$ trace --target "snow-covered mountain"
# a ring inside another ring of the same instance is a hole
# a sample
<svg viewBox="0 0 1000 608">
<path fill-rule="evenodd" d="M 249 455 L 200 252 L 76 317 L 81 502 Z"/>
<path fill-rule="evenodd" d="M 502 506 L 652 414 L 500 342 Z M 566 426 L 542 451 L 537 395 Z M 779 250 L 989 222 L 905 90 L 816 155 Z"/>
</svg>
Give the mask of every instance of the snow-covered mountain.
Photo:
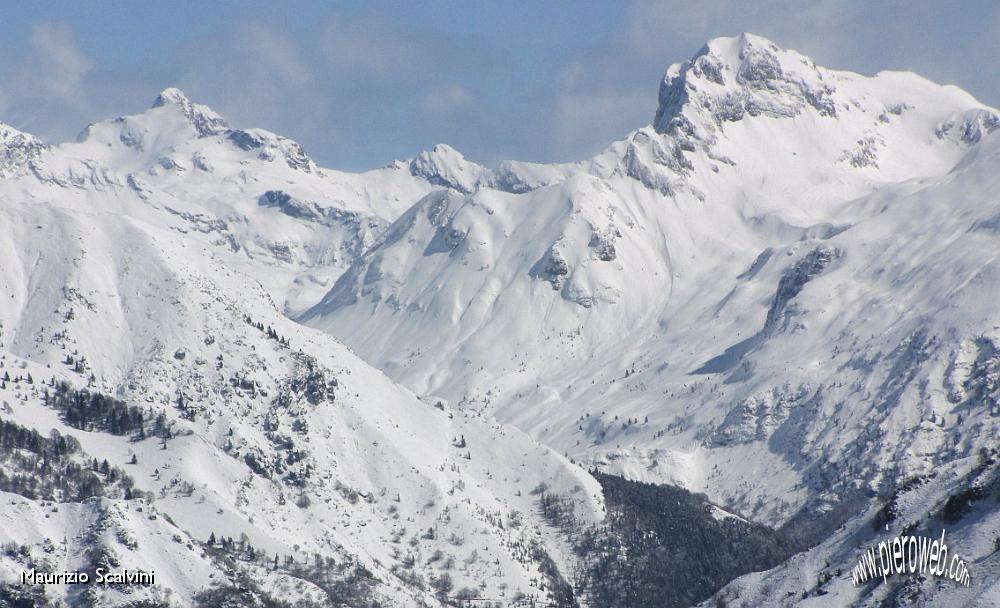
<svg viewBox="0 0 1000 608">
<path fill-rule="evenodd" d="M 4 126 L 1 134 L 4 147 L 0 169 L 6 177 L 19 172 L 33 175 L 36 181 L 66 188 L 105 193 L 116 212 L 153 213 L 161 209 L 177 216 L 176 229 L 199 233 L 198 238 L 229 263 L 261 281 L 284 312 L 294 313 L 315 303 L 347 266 L 371 244 L 387 225 L 423 195 L 446 188 L 471 189 L 482 183 L 521 192 L 561 179 L 567 169 L 524 163 L 505 163 L 491 171 L 470 162 L 448 146 L 440 145 L 408 161 L 397 161 L 381 169 L 355 174 L 320 168 L 296 142 L 261 129 L 233 129 L 210 108 L 189 101 L 181 91 L 173 88 L 162 91 L 149 111 L 89 125 L 75 142 L 47 148 L 34 138 Z M 134 209 L 136 198 L 148 209 Z"/>
<path fill-rule="evenodd" d="M 734 605 L 1000 601 L 996 454 L 1000 417 L 1000 265 L 1000 134 L 1000 115 L 957 88 L 937 85 L 910 73 L 884 72 L 871 77 L 825 69 L 758 36 L 710 40 L 691 60 L 666 70 L 653 120 L 592 159 L 560 166 L 513 162 L 482 168 L 445 144 L 365 174 L 319 168 L 297 143 L 261 129 L 235 129 L 214 111 L 169 88 L 142 114 L 92 124 L 72 143 L 52 145 L 0 124 L 0 421 L 0 522 L 0 576 L 11 581 L 28 563 L 60 570 L 103 564 L 156 570 L 159 585 L 132 593 L 70 586 L 49 587 L 49 597 L 102 606 L 144 599 L 187 605 L 230 593 L 243 605 L 436 605 L 476 597 L 507 604 L 535 596 L 563 605 L 608 605 L 596 588 L 588 549 L 639 561 L 650 559 L 628 536 L 653 519 L 645 549 L 673 511 L 627 506 L 629 491 L 603 486 L 588 468 L 704 493 L 716 506 L 693 503 L 714 526 L 762 544 L 760 570 L 782 551 L 753 521 L 774 527 L 804 551 L 773 569 L 734 580 L 716 598 Z M 851 563 L 880 532 L 871 522 L 947 530 L 973 571 L 970 590 L 918 582 L 853 588 Z M 655 585 L 616 579 L 608 566 L 606 585 Z"/>
<path fill-rule="evenodd" d="M 618 142 L 563 182 L 521 194 L 490 190 L 433 192 L 398 219 L 301 320 L 341 337 L 366 359 L 417 392 L 500 420 L 581 461 L 637 479 L 682 484 L 750 517 L 776 525 L 816 521 L 835 527 L 845 515 L 890 494 L 902 480 L 939 471 L 958 476 L 975 466 L 979 448 L 996 449 L 1000 418 L 994 360 L 1000 347 L 996 237 L 999 115 L 957 88 L 937 86 L 913 74 L 884 72 L 871 77 L 820 68 L 807 58 L 752 35 L 711 40 L 691 61 L 667 69 L 653 123 Z"/>
<path fill-rule="evenodd" d="M 100 605 L 155 598 L 189 604 L 197 594 L 257 582 L 246 593 L 327 605 L 330 588 L 357 592 L 350 605 L 435 605 L 450 596 L 547 597 L 558 582 L 563 543 L 535 513 L 539 487 L 575 496 L 579 512 L 599 521 L 603 503 L 597 482 L 549 448 L 477 414 L 421 402 L 325 334 L 298 325 L 281 314 L 348 265 L 402 208 L 463 170 L 488 175 L 446 147 L 358 176 L 320 169 L 294 142 L 261 130 L 230 130 L 220 116 L 168 88 L 146 113 L 90 125 L 75 143 L 51 146 L 4 126 L 4 178 L 0 185 L 0 375 L 1 416 L 13 438 L 1 469 L 4 492 L 2 577 L 12 582 L 27 564 L 61 571 L 96 564 L 156 571 L 158 587 L 126 595 L 98 587 L 48 586 L 49 598 Z M 64 470 L 52 485 L 29 480 L 57 457 Z"/>
</svg>

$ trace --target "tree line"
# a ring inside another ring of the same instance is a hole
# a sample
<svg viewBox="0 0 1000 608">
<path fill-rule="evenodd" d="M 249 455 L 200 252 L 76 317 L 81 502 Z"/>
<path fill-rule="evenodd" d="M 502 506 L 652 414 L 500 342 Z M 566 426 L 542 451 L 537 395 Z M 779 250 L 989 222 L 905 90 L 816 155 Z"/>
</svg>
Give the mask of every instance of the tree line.
<svg viewBox="0 0 1000 608">
<path fill-rule="evenodd" d="M 133 481 L 122 469 L 110 465 L 106 459 L 102 463 L 93 458 L 88 463 L 79 443 L 73 437 L 64 435 L 53 429 L 47 438 L 36 431 L 0 418 L 0 491 L 15 493 L 33 500 L 46 500 L 58 502 L 79 502 L 95 496 L 105 496 L 129 499 L 137 496 Z"/>
</svg>

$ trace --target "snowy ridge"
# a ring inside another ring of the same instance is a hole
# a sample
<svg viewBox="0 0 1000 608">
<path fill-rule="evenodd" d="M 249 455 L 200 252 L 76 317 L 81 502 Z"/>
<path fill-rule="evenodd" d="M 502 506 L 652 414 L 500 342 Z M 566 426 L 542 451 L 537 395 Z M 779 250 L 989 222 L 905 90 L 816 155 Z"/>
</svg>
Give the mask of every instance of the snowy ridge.
<svg viewBox="0 0 1000 608">
<path fill-rule="evenodd" d="M 221 133 L 229 128 L 227 121 L 207 106 L 193 103 L 178 88 L 167 88 L 159 94 L 153 104 L 153 108 L 163 107 L 169 104 L 177 106 L 185 117 L 194 127 L 200 136 L 204 137 Z"/>
<path fill-rule="evenodd" d="M 467 194 L 478 189 L 491 189 L 514 193 L 523 193 L 562 181 L 581 168 L 579 164 L 554 164 L 550 165 L 512 161 L 503 161 L 495 169 L 488 169 L 466 160 L 461 153 L 445 144 L 439 144 L 429 151 L 420 152 L 409 164 L 410 174 L 425 179 L 430 183 Z"/>
<path fill-rule="evenodd" d="M 249 272 L 268 287 L 271 296 L 287 313 L 295 313 L 314 303 L 387 225 L 419 198 L 432 191 L 447 188 L 470 188 L 489 183 L 491 187 L 527 190 L 563 179 L 566 169 L 521 163 L 506 163 L 491 171 L 469 162 L 443 144 L 412 159 L 358 175 L 318 167 L 296 142 L 262 129 L 231 129 L 223 118 L 205 105 L 193 103 L 177 88 L 164 89 L 147 112 L 92 124 L 81 133 L 77 142 L 48 148 L 33 138 L 4 127 L 0 170 L 4 175 L 31 171 L 34 177 L 21 182 L 28 191 L 39 186 L 36 182 L 92 193 L 102 193 L 115 212 L 142 214 L 132 203 L 137 199 L 146 207 L 164 208 L 178 216 L 177 229 L 199 232 L 215 251 L 229 253 L 228 262 Z M 310 208 L 308 213 L 289 213 L 289 207 L 268 203 L 268 192 L 295 202 L 293 206 Z"/>
<path fill-rule="evenodd" d="M 45 148 L 44 144 L 32 135 L 23 133 L 7 125 L 0 123 L 0 177 L 5 178 L 14 176 L 25 170 L 30 160 L 37 157 Z"/>
</svg>

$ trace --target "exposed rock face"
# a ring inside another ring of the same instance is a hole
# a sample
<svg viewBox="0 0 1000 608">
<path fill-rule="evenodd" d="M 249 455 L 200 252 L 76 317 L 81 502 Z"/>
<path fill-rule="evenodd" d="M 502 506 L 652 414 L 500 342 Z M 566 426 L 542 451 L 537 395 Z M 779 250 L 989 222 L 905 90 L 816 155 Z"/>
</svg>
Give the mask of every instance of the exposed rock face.
<svg viewBox="0 0 1000 608">
<path fill-rule="evenodd" d="M 46 147 L 41 141 L 31 135 L 23 133 L 4 124 L 0 123 L 0 178 L 12 177 L 27 170 L 28 165 L 33 159 L 37 158 Z"/>
<path fill-rule="evenodd" d="M 783 272 L 771 305 L 768 311 L 765 324 L 765 330 L 774 330 L 781 321 L 786 319 L 790 303 L 800 293 L 807 283 L 823 272 L 831 262 L 842 255 L 841 251 L 835 248 L 818 247 L 807 254 L 793 266 Z"/>
<path fill-rule="evenodd" d="M 459 152 L 447 145 L 439 144 L 433 150 L 421 152 L 410 163 L 409 168 L 412 175 L 424 178 L 433 184 L 453 189 L 465 193 L 470 193 L 484 171 L 482 167 L 466 160 Z"/>
<path fill-rule="evenodd" d="M 206 137 L 222 133 L 229 129 L 227 121 L 207 106 L 193 103 L 179 89 L 169 88 L 161 92 L 154 102 L 153 108 L 163 107 L 169 104 L 178 107 L 186 118 L 191 122 L 198 134 L 202 137 Z"/>
<path fill-rule="evenodd" d="M 837 108 L 833 98 L 837 90 L 829 73 L 797 53 L 781 49 L 768 40 L 745 33 L 736 39 L 717 39 L 708 44 L 689 62 L 672 66 L 665 75 L 660 90 L 660 103 L 653 124 L 659 133 L 674 134 L 686 121 L 682 117 L 686 106 L 690 105 L 712 118 L 716 125 L 739 121 L 745 116 L 768 116 L 774 118 L 794 117 L 806 107 L 811 107 L 823 116 L 837 117 Z"/>
</svg>

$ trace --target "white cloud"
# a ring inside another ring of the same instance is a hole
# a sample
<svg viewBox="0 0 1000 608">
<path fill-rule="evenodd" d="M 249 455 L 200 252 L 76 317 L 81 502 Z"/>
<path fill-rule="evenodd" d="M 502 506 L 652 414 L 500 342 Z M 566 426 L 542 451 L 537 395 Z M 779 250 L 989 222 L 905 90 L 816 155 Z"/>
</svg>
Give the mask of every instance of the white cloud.
<svg viewBox="0 0 1000 608">
<path fill-rule="evenodd" d="M 468 89 L 458 84 L 451 83 L 428 91 L 423 98 L 423 107 L 425 111 L 432 114 L 443 115 L 451 113 L 474 104 L 476 98 Z"/>
<path fill-rule="evenodd" d="M 655 110 L 655 97 L 651 99 L 647 91 L 626 91 L 610 91 L 604 94 L 590 93 L 563 93 L 556 99 L 554 120 L 551 125 L 551 152 L 558 158 L 568 160 L 578 160 L 599 151 L 624 136 L 630 131 L 651 121 Z"/>
<path fill-rule="evenodd" d="M 322 31 L 320 43 L 325 59 L 330 67 L 339 71 L 355 71 L 383 77 L 404 71 L 425 63 L 428 55 L 426 41 L 421 41 L 411 34 L 400 30 L 380 16 L 364 16 L 352 19 L 347 19 L 334 15 L 328 19 Z"/>
<path fill-rule="evenodd" d="M 242 22 L 219 35 L 195 40 L 180 51 L 178 60 L 180 75 L 172 79 L 194 100 L 211 106 L 235 125 L 243 127 L 263 127 L 292 138 L 304 133 L 329 135 L 330 127 L 324 124 L 327 115 L 329 100 L 325 87 L 329 84 L 317 68 L 314 55 L 309 53 L 300 40 L 281 29 L 255 22 Z M 308 149 L 310 141 L 302 143 Z"/>
<path fill-rule="evenodd" d="M 271 79 L 272 84 L 296 86 L 306 83 L 311 78 L 311 70 L 306 64 L 299 49 L 288 37 L 278 33 L 274 29 L 257 24 L 247 24 L 237 28 L 233 36 L 238 51 L 248 59 L 253 72 Z"/>
<path fill-rule="evenodd" d="M 94 75 L 95 63 L 77 44 L 72 28 L 64 23 L 45 22 L 34 25 L 24 46 L 19 48 L 2 48 L 4 61 L 0 63 L 0 80 L 5 86 L 0 92 L 0 119 L 15 127 L 51 141 L 63 140 L 78 132 L 86 122 L 93 119 L 94 105 L 88 93 L 88 84 Z"/>
<path fill-rule="evenodd" d="M 60 23 L 46 23 L 33 26 L 29 42 L 29 54 L 26 60 L 24 74 L 28 84 L 36 87 L 39 94 L 51 97 L 79 108 L 86 105 L 86 98 L 83 86 L 84 78 L 95 65 L 78 47 L 72 30 L 68 25 Z"/>
</svg>

